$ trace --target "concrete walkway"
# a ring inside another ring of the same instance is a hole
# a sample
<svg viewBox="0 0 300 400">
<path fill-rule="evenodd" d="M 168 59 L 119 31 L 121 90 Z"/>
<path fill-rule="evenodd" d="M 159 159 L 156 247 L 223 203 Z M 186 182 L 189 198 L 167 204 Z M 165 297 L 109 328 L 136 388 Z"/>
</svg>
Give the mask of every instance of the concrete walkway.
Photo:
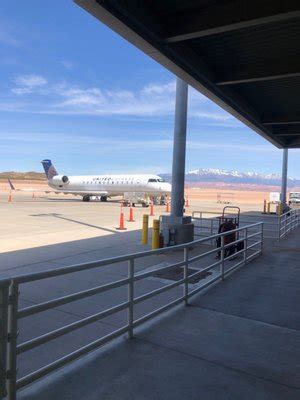
<svg viewBox="0 0 300 400">
<path fill-rule="evenodd" d="M 34 400 L 41 399 L 48 400 L 56 398 L 65 400 L 132 399 L 141 400 L 224 399 L 260 399 L 300 399 L 300 252 L 299 229 L 281 243 L 270 245 L 262 256 L 207 292 L 192 299 L 189 307 L 181 306 L 140 329 L 135 332 L 135 339 L 131 340 L 121 339 L 91 354 L 20 392 L 19 399 Z"/>
</svg>

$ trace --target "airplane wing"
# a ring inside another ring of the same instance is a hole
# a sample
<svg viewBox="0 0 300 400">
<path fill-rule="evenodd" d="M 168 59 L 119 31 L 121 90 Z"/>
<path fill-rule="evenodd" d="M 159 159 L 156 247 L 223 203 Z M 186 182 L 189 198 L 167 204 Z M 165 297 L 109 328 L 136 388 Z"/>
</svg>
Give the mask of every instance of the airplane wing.
<svg viewBox="0 0 300 400">
<path fill-rule="evenodd" d="M 20 189 L 15 187 L 12 182 L 11 179 L 8 178 L 8 182 L 9 184 L 10 190 L 16 191 L 29 192 L 40 192 L 43 193 L 41 192 L 49 193 L 54 191 L 48 191 L 42 190 L 35 188 L 26 188 Z"/>
<path fill-rule="evenodd" d="M 16 190 L 11 180 L 8 178 L 8 182 L 11 190 Z"/>
</svg>

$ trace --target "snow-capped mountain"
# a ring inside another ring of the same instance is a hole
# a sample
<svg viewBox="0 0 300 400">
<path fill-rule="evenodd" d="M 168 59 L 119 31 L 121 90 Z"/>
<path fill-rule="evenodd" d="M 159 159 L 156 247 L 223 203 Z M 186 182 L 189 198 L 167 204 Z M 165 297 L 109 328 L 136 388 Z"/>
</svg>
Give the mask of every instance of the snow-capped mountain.
<svg viewBox="0 0 300 400">
<path fill-rule="evenodd" d="M 188 171 L 186 174 L 186 182 L 211 182 L 234 183 L 250 184 L 271 185 L 280 185 L 281 181 L 281 176 L 278 174 L 263 174 L 255 172 L 247 171 L 249 172 L 242 172 L 234 170 L 229 170 L 209 168 L 204 168 Z M 288 179 L 289 186 L 295 186 L 300 184 L 300 180 L 292 178 Z M 171 174 L 159 174 L 167 180 L 171 180 Z"/>
<path fill-rule="evenodd" d="M 255 172 L 241 172 L 234 170 L 215 169 L 211 168 L 205 169 L 206 168 L 202 169 L 199 169 L 190 171 L 185 174 L 188 176 L 194 176 L 192 175 L 200 176 L 204 176 L 208 175 L 213 176 L 233 177 L 244 178 L 249 178 L 270 179 L 281 179 L 280 175 L 276 174 L 262 174 Z"/>
</svg>

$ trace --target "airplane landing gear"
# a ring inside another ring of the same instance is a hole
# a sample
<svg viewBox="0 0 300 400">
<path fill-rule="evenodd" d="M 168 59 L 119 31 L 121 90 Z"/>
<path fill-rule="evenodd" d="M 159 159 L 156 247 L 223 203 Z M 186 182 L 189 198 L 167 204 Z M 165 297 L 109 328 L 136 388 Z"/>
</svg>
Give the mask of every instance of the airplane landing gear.
<svg viewBox="0 0 300 400">
<path fill-rule="evenodd" d="M 101 196 L 100 199 L 101 202 L 106 202 L 107 200 L 107 196 Z"/>
<path fill-rule="evenodd" d="M 86 202 L 90 201 L 90 196 L 88 195 L 84 195 L 82 199 L 85 203 Z"/>
</svg>

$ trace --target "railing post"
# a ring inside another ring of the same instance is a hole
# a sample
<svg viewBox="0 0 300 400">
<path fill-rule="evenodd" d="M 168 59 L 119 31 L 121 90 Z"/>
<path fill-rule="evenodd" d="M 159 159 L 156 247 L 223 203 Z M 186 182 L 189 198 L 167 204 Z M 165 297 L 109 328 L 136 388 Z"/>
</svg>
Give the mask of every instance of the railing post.
<svg viewBox="0 0 300 400">
<path fill-rule="evenodd" d="M 18 326 L 17 316 L 18 308 L 18 303 L 19 289 L 18 285 L 15 281 L 11 281 L 9 293 L 9 303 L 8 326 L 8 339 L 9 343 L 8 348 L 8 383 L 7 388 L 8 396 L 8 400 L 16 400 L 16 389 L 17 367 L 17 348 Z"/>
<path fill-rule="evenodd" d="M 265 224 L 261 223 L 261 239 L 260 254 L 264 253 L 263 252 L 263 243 L 264 229 L 264 225 Z"/>
<path fill-rule="evenodd" d="M 185 247 L 184 250 L 184 288 L 184 301 L 185 305 L 188 305 L 188 279 L 189 273 L 188 275 L 189 267 L 188 269 L 189 260 L 188 262 L 189 251 L 188 247 Z"/>
<path fill-rule="evenodd" d="M 8 334 L 8 318 L 9 296 L 9 286 L 6 282 L 6 284 L 0 287 L 0 347 L 0 399 L 4 399 L 7 395 L 7 391 L 6 387 L 7 381 L 6 382 L 7 376 L 7 356 Z"/>
<path fill-rule="evenodd" d="M 220 268 L 221 278 L 223 282 L 224 278 L 225 256 L 224 239 L 224 235 L 222 235 L 221 238 L 221 250 L 220 248 L 221 254 L 221 259 Z"/>
<path fill-rule="evenodd" d="M 279 215 L 278 220 L 278 241 L 280 241 L 281 237 L 281 227 L 282 217 L 283 216 Z"/>
<path fill-rule="evenodd" d="M 284 228 L 284 236 L 288 235 L 287 234 L 287 215 L 285 215 Z"/>
<path fill-rule="evenodd" d="M 128 309 L 128 336 L 130 339 L 133 338 L 133 329 L 134 309 L 134 260 L 132 257 L 128 262 L 128 276 L 129 280 L 128 287 L 128 300 L 129 304 Z"/>
<path fill-rule="evenodd" d="M 244 258 L 243 258 L 245 265 L 247 262 L 247 257 L 248 241 L 248 228 L 245 228 L 244 230 L 245 234 L 244 245 Z"/>
<path fill-rule="evenodd" d="M 296 214 L 297 213 L 293 212 L 293 229 L 296 229 L 297 225 L 296 220 Z"/>
</svg>

